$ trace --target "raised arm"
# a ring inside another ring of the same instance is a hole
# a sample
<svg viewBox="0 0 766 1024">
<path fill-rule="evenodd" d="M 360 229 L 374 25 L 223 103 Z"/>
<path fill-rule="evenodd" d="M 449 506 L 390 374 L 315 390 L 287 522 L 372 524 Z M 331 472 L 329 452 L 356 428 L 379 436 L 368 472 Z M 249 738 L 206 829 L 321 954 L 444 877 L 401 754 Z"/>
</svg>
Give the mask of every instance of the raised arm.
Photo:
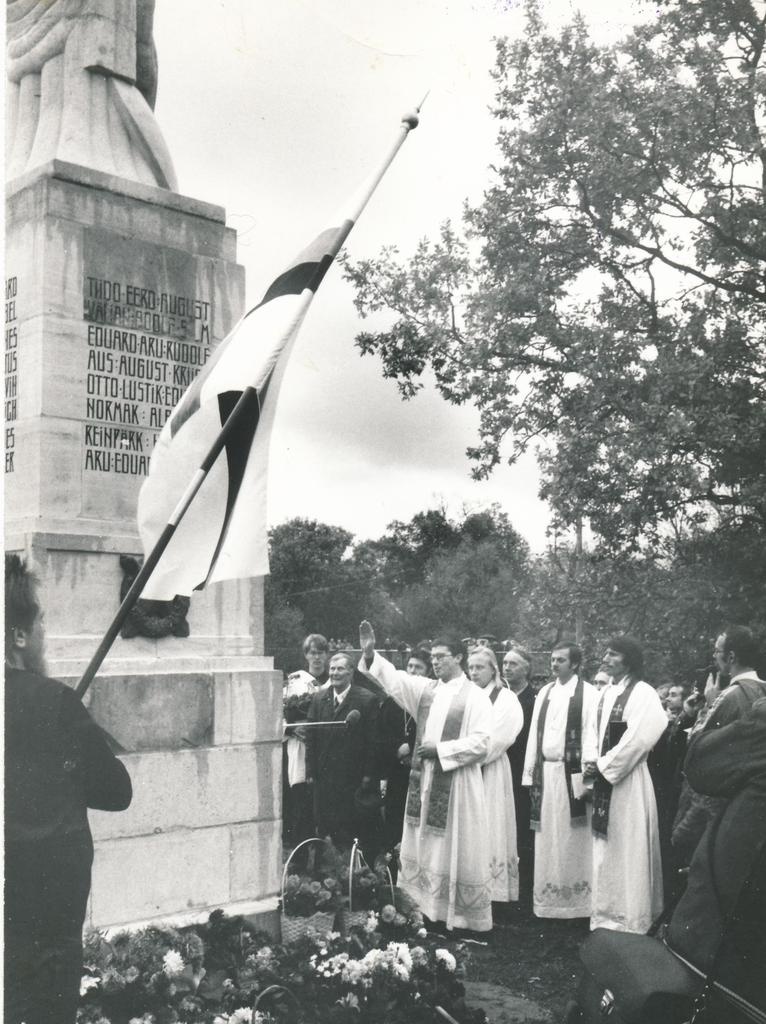
<svg viewBox="0 0 766 1024">
<path fill-rule="evenodd" d="M 410 714 L 416 716 L 420 696 L 425 688 L 433 682 L 421 676 L 413 676 L 396 669 L 394 665 L 375 651 L 375 636 L 371 624 L 365 620 L 360 625 L 360 646 L 363 654 L 359 664 L 360 670 L 367 672 L 380 683 L 386 693 Z"/>
</svg>

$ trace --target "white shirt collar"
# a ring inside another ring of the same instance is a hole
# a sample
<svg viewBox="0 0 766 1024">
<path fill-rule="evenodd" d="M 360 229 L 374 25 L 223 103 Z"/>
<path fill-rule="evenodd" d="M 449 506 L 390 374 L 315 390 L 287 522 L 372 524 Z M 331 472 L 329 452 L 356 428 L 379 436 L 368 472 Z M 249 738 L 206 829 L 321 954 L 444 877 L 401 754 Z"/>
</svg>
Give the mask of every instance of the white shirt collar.
<svg viewBox="0 0 766 1024">
<path fill-rule="evenodd" d="M 333 700 L 334 706 L 342 704 L 349 692 L 351 688 L 350 684 L 346 688 L 346 689 L 339 693 L 339 692 L 333 689 Z"/>
<path fill-rule="evenodd" d="M 569 688 L 574 689 L 578 681 L 578 675 L 575 673 L 568 679 L 566 683 L 562 683 L 557 679 L 554 680 L 554 684 L 562 687 L 563 688 Z"/>
<path fill-rule="evenodd" d="M 754 670 L 748 670 L 743 672 L 739 673 L 731 678 L 730 685 L 742 679 L 759 679 L 758 673 Z"/>
<path fill-rule="evenodd" d="M 468 678 L 462 672 L 461 674 L 448 681 L 443 681 L 439 680 L 440 687 L 446 687 L 457 688 L 463 684 Z"/>
<path fill-rule="evenodd" d="M 626 686 L 629 676 L 627 673 L 619 679 L 612 677 L 610 684 L 607 685 L 615 688 L 622 689 Z M 604 689 L 608 688 L 605 685 Z"/>
</svg>

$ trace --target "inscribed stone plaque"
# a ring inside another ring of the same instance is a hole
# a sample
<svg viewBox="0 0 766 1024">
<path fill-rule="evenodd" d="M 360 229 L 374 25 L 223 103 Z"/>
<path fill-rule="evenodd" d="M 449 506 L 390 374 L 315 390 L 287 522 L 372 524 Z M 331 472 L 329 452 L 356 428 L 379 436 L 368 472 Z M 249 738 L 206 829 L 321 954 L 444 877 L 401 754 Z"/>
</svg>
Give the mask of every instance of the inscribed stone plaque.
<svg viewBox="0 0 766 1024">
<path fill-rule="evenodd" d="M 18 292 L 18 281 L 16 275 L 5 279 L 5 321 L 4 372 L 4 425 L 5 473 L 15 473 L 16 443 L 15 423 L 17 419 L 18 387 L 18 358 L 19 338 L 17 308 Z"/>
<path fill-rule="evenodd" d="M 115 235 L 90 228 L 83 243 L 83 312 L 82 355 L 85 385 L 83 397 L 83 512 L 87 515 L 107 515 L 124 505 L 135 508 L 136 482 L 148 472 L 150 454 L 167 417 L 210 356 L 212 310 L 208 284 L 196 258 L 182 251 L 128 239 L 115 239 Z"/>
</svg>

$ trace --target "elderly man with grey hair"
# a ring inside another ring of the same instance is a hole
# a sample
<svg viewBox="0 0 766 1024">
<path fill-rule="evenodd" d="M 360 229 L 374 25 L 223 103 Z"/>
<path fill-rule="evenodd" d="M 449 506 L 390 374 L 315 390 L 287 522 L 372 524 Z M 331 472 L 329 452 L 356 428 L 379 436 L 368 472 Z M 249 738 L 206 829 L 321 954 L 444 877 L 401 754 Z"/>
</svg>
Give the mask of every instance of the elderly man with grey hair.
<svg viewBox="0 0 766 1024">
<path fill-rule="evenodd" d="M 376 755 L 375 733 L 378 709 L 377 699 L 360 685 L 352 685 L 357 659 L 350 654 L 338 652 L 329 659 L 329 685 L 314 695 L 308 715 L 306 735 L 306 759 L 307 781 L 313 782 L 314 816 L 318 836 L 329 837 L 336 846 L 349 847 L 365 828 L 358 809 L 358 789 L 373 793 Z M 329 722 L 333 725 L 310 725 Z"/>
<path fill-rule="evenodd" d="M 518 699 L 525 719 L 522 728 L 507 753 L 511 766 L 516 817 L 519 866 L 519 909 L 530 914 L 532 909 L 532 885 L 534 866 L 534 836 L 530 828 L 530 803 L 529 788 L 522 785 L 522 779 L 526 749 L 535 701 L 535 692 L 530 683 L 531 667 L 531 655 L 523 648 L 515 644 L 504 654 L 502 668 L 504 678 Z"/>
</svg>

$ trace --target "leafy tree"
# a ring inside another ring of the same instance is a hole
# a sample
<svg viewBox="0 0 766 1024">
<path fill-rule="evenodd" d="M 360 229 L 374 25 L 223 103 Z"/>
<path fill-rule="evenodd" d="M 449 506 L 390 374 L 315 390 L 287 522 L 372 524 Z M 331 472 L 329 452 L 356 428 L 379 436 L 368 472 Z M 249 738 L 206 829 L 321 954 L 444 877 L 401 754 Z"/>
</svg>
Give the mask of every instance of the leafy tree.
<svg viewBox="0 0 766 1024">
<path fill-rule="evenodd" d="M 389 524 L 384 535 L 378 540 L 363 542 L 355 548 L 355 559 L 357 563 L 366 562 L 370 569 L 385 576 L 387 585 L 394 589 L 421 580 L 431 558 L 436 554 L 456 547 L 460 541 L 460 529 L 448 519 L 444 507 L 416 513 L 408 524 L 397 520 Z"/>
<path fill-rule="evenodd" d="M 461 635 L 480 636 L 488 633 L 500 637 L 508 636 L 516 628 L 520 600 L 526 580 L 526 567 L 517 561 L 506 559 L 497 543 L 488 539 L 477 541 L 466 539 L 455 549 L 436 555 L 429 564 L 424 580 L 404 589 L 397 599 L 413 637 L 433 636 L 444 630 Z"/>
<path fill-rule="evenodd" d="M 442 509 L 416 515 L 409 524 L 392 523 L 381 540 L 373 543 L 387 549 L 397 565 L 397 553 L 405 553 L 398 563 L 408 565 L 408 575 L 384 575 L 388 612 L 381 610 L 388 632 L 416 639 L 447 629 L 462 634 L 480 635 L 486 632 L 506 636 L 517 618 L 517 610 L 527 573 L 528 545 L 513 527 L 507 515 L 496 504 L 484 511 L 466 514 L 461 522 L 449 521 Z"/>
<path fill-rule="evenodd" d="M 498 159 L 482 203 L 465 211 L 463 234 L 447 223 L 436 241 L 423 241 L 406 264 L 389 248 L 377 258 L 345 266 L 362 316 L 388 311 L 388 327 L 358 335 L 360 351 L 380 355 L 385 376 L 395 378 L 405 398 L 416 393 L 428 368 L 448 402 L 473 402 L 481 413 L 479 442 L 469 450 L 478 477 L 488 474 L 510 448 L 510 462 L 541 439 L 542 492 L 565 525 L 584 515 L 612 551 L 639 550 L 642 538 L 658 543 L 665 524 L 689 533 L 706 524 L 766 527 L 766 488 L 763 471 L 766 437 L 764 313 L 766 302 L 766 168 L 764 47 L 766 19 L 755 0 L 663 0 L 642 6 L 647 16 L 623 39 L 607 46 L 594 44 L 581 17 L 557 34 L 545 28 L 536 0 L 529 0 L 523 38 L 499 41 L 494 75 L 497 87 Z"/>
<path fill-rule="evenodd" d="M 267 611 L 274 616 L 276 608 L 291 609 L 302 617 L 293 619 L 292 631 L 299 622 L 308 631 L 334 636 L 355 630 L 358 625 L 358 616 L 351 614 L 351 608 L 364 606 L 368 583 L 359 574 L 350 558 L 353 534 L 343 528 L 297 517 L 272 529 L 269 534 L 271 575 L 267 577 L 265 598 Z"/>
<path fill-rule="evenodd" d="M 629 631 L 641 639 L 646 649 L 646 677 L 654 683 L 671 679 L 689 682 L 694 669 L 710 664 L 713 638 L 729 623 L 744 623 L 762 634 L 766 603 L 762 582 L 766 568 L 766 551 L 755 528 L 744 528 L 736 537 L 731 534 L 718 535 L 700 531 L 678 543 L 665 543 L 663 552 L 614 559 L 599 547 L 579 557 L 576 574 L 572 572 L 573 552 L 565 545 L 533 559 L 521 603 L 519 636 L 535 649 L 550 649 L 552 642 L 564 636 L 575 636 L 577 607 L 582 611 L 582 639 L 591 671 L 597 667 L 610 634 Z"/>
<path fill-rule="evenodd" d="M 289 647 L 293 661 L 303 634 L 316 630 L 330 637 L 354 637 L 361 617 L 372 617 L 380 635 L 415 640 L 443 628 L 507 633 L 516 611 L 527 568 L 528 546 L 501 510 L 495 505 L 488 510 L 464 515 L 462 521 L 451 521 L 442 508 L 416 514 L 409 523 L 394 521 L 380 539 L 353 544 L 353 534 L 341 528 L 303 519 L 294 519 L 270 531 L 271 574 L 266 581 L 266 649 L 270 654 Z"/>
</svg>

